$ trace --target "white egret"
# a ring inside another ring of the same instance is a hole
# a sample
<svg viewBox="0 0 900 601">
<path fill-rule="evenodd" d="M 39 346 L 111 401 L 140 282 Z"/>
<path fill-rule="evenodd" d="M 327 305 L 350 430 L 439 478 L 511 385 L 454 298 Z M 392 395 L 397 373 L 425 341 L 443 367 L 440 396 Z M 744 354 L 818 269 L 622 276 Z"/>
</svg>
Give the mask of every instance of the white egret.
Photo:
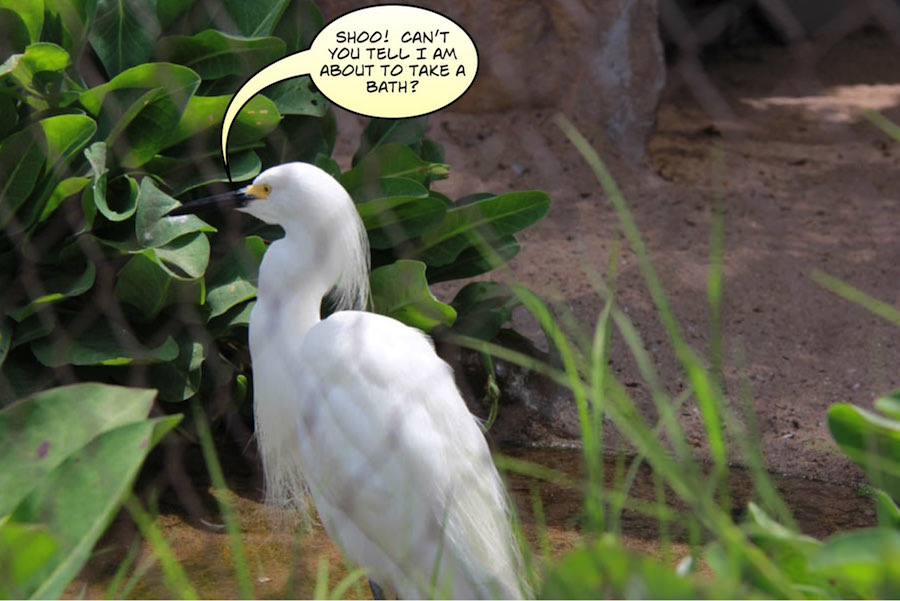
<svg viewBox="0 0 900 601">
<path fill-rule="evenodd" d="M 455 384 L 451 368 L 437 356 L 429 339 L 421 332 L 388 317 L 362 311 L 368 302 L 368 242 L 364 228 L 349 194 L 329 174 L 310 164 L 290 163 L 267 169 L 246 188 L 182 206 L 170 215 L 190 213 L 209 206 L 229 204 L 268 223 L 281 225 L 286 235 L 269 246 L 259 269 L 258 297 L 250 321 L 250 350 L 252 359 L 256 433 L 264 467 L 268 501 L 301 504 L 308 489 L 327 532 L 352 562 L 368 569 L 369 579 L 404 598 L 448 596 L 456 598 L 521 597 L 531 594 L 523 578 L 522 560 L 510 527 L 507 497 L 476 418 L 470 414 Z M 321 320 L 320 303 L 331 290 L 340 310 Z"/>
</svg>

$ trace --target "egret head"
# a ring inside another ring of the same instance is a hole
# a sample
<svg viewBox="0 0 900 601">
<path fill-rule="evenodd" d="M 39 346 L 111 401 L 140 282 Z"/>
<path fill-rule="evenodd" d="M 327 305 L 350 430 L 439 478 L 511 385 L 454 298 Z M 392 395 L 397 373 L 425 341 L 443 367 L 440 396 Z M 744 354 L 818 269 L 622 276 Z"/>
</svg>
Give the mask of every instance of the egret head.
<svg viewBox="0 0 900 601">
<path fill-rule="evenodd" d="M 250 185 L 235 192 L 243 196 L 244 202 L 239 204 L 238 209 L 267 223 L 280 225 L 287 230 L 304 230 L 307 235 L 317 237 L 321 234 L 330 235 L 344 221 L 354 219 L 355 208 L 347 192 L 333 177 L 317 167 L 306 163 L 292 162 L 270 168 L 260 174 Z"/>
<path fill-rule="evenodd" d="M 169 216 L 191 214 L 221 207 L 230 207 L 251 215 L 267 223 L 281 226 L 285 231 L 285 239 L 292 241 L 301 254 L 309 254 L 307 260 L 320 265 L 332 264 L 339 279 L 335 289 L 338 308 L 364 308 L 368 299 L 368 278 L 369 256 L 368 241 L 363 223 L 349 194 L 332 176 L 314 165 L 293 161 L 264 170 L 249 186 L 229 192 L 187 203 L 169 212 Z"/>
</svg>

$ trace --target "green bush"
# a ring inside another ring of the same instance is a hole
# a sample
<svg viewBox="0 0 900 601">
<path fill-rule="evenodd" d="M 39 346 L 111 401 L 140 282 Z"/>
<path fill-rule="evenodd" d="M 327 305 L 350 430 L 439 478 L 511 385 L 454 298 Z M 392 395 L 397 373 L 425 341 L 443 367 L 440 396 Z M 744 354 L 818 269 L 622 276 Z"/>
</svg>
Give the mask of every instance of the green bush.
<svg viewBox="0 0 900 601">
<path fill-rule="evenodd" d="M 219 128 L 230 97 L 253 72 L 285 55 L 305 49 L 322 26 L 322 16 L 312 1 L 286 0 L 215 5 L 187 0 L 116 2 L 103 0 L 31 0 L 0 8 L 0 22 L 12 51 L 0 69 L 0 334 L 0 404 L 62 382 L 94 380 L 158 387 L 160 402 L 179 402 L 226 386 L 241 399 L 247 389 L 246 328 L 255 294 L 256 269 L 268 241 L 281 235 L 279 230 L 236 215 L 222 215 L 205 222 L 194 216 L 172 221 L 160 218 L 178 202 L 209 193 L 211 185 L 227 180 L 218 147 Z M 229 164 L 235 182 L 249 180 L 265 167 L 296 159 L 315 163 L 335 176 L 350 192 L 369 232 L 373 254 L 373 308 L 426 330 L 460 323 L 466 334 L 490 339 L 508 319 L 515 299 L 500 283 L 466 287 L 451 306 L 435 300 L 427 284 L 485 273 L 518 252 L 514 233 L 542 218 L 550 204 L 543 192 L 474 195 L 455 201 L 429 188 L 432 181 L 448 176 L 441 145 L 425 138 L 426 119 L 372 120 L 363 134 L 351 168 L 342 174 L 332 155 L 337 125 L 328 103 L 304 76 L 277 84 L 251 100 L 240 113 L 230 135 Z"/>
</svg>

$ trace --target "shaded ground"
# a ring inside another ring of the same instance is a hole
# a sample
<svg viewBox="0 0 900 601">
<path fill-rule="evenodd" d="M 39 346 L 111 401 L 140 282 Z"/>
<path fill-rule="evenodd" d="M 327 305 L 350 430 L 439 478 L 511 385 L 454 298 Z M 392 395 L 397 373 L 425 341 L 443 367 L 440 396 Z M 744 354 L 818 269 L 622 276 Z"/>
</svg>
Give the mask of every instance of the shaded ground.
<svg viewBox="0 0 900 601">
<path fill-rule="evenodd" d="M 649 169 L 633 167 L 606 153 L 605 158 L 623 190 L 690 344 L 707 353 L 709 324 L 706 295 L 711 210 L 716 191 L 714 148 L 724 150 L 723 185 L 726 206 L 725 293 L 726 384 L 729 398 L 737 399 L 739 369 L 745 370 L 758 416 L 767 465 L 783 477 L 778 484 L 804 531 L 821 538 L 837 530 L 873 523 L 872 504 L 855 493 L 862 474 L 839 454 L 826 430 L 825 413 L 830 404 L 844 400 L 869 407 L 876 396 L 900 385 L 897 330 L 864 310 L 834 296 L 808 279 L 811 268 L 822 269 L 889 303 L 900 306 L 900 233 L 897 229 L 900 146 L 859 116 L 860 108 L 876 108 L 900 123 L 900 53 L 892 41 L 867 32 L 816 53 L 761 46 L 711 58 L 706 80 L 676 67 L 672 72 L 647 161 Z M 496 115 L 437 114 L 430 134 L 445 145 L 454 176 L 439 187 L 449 194 L 533 188 L 545 189 L 555 201 L 548 219 L 521 235 L 523 249 L 512 265 L 513 276 L 566 307 L 590 332 L 601 304 L 585 273 L 604 272 L 617 232 L 615 215 L 590 172 L 544 111 Z M 248 497 L 236 498 L 257 593 L 261 596 L 311 595 L 319 553 L 330 557 L 333 585 L 344 572 L 335 549 L 317 530 L 297 549 L 291 532 L 271 528 L 255 498 L 259 492 L 252 480 L 236 488 Z M 492 436 L 499 442 L 569 445 L 578 439 L 572 399 L 537 381 L 512 382 L 505 378 L 507 398 Z M 181 516 L 185 509 L 163 504 L 160 525 L 203 596 L 236 597 L 227 539 L 216 525 Z M 632 255 L 624 251 L 619 261 L 618 302 L 633 320 L 659 368 L 661 380 L 675 394 L 684 387 Z M 101 544 L 104 550 L 68 590 L 70 596 L 101 597 L 133 535 L 122 519 Z M 540 485 L 552 547 L 557 553 L 575 543 L 580 500 L 576 490 Z M 657 522 L 626 511 L 622 523 L 627 545 L 646 551 L 656 550 Z M 645 409 L 650 409 L 645 389 L 624 345 L 616 338 L 612 347 L 613 366 Z M 530 514 L 532 482 L 512 476 L 509 482 L 532 542 L 537 532 Z M 361 125 L 354 116 L 342 115 L 338 156 L 346 167 Z M 527 451 L 529 459 L 577 473 L 576 452 Z M 704 455 L 704 437 L 698 412 L 689 404 L 680 413 L 693 445 Z M 156 566 L 131 594 L 141 597 L 169 596 Z M 732 472 L 738 508 L 751 490 L 740 470 Z M 539 330 L 521 314 L 515 325 L 541 345 Z M 653 485 L 644 473 L 632 493 L 653 500 Z M 458 285 L 438 289 L 449 299 Z M 479 397 L 477 373 L 469 396 Z"/>
</svg>

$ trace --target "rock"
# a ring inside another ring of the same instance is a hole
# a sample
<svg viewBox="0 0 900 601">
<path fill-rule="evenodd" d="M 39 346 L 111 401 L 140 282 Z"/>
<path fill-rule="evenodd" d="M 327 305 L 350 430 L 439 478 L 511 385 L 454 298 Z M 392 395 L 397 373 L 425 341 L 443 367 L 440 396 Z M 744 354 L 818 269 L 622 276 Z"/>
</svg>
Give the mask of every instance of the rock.
<svg viewBox="0 0 900 601">
<path fill-rule="evenodd" d="M 439 0 L 421 4 L 453 19 L 469 33 L 479 50 L 480 68 L 472 88 L 452 106 L 452 110 L 482 113 L 521 108 L 557 109 L 565 112 L 594 144 L 611 145 L 632 163 L 642 160 L 648 139 L 653 129 L 657 107 L 665 78 L 665 65 L 657 24 L 657 0 L 620 0 L 616 2 L 594 2 L 590 0 L 508 0 L 486 3 Z M 326 23 L 353 9 L 379 3 L 342 0 L 321 3 Z"/>
</svg>

